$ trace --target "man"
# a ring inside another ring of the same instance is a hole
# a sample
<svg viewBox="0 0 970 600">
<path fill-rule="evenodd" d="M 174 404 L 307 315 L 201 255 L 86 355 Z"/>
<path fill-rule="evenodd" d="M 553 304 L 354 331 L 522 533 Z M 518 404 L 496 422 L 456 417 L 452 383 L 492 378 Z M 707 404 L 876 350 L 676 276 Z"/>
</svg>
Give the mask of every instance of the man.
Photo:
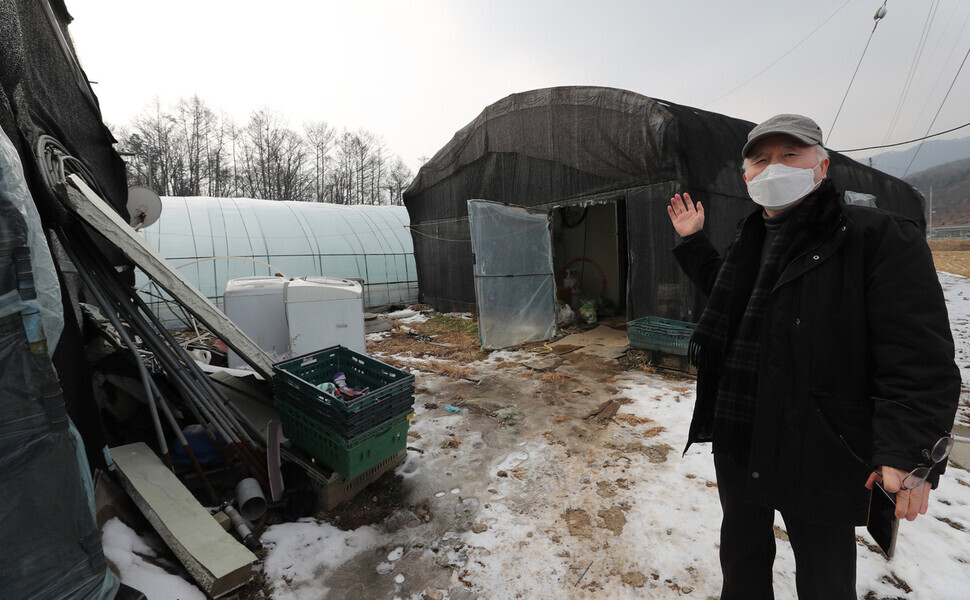
<svg viewBox="0 0 970 600">
<path fill-rule="evenodd" d="M 773 525 L 775 509 L 782 513 L 796 559 L 796 585 L 800 600 L 855 598 L 855 526 L 866 524 L 872 493 L 895 493 L 896 517 L 912 520 L 927 511 L 928 497 L 947 461 L 937 456 L 953 439 L 948 437 L 959 397 L 960 383 L 943 295 L 927 245 L 917 225 L 907 218 L 877 209 L 846 205 L 827 175 L 829 161 L 818 125 L 805 116 L 785 114 L 770 118 L 752 129 L 741 152 L 749 195 L 762 207 L 743 220 L 723 260 L 703 232 L 704 207 L 677 193 L 667 211 L 682 242 L 673 250 L 678 263 L 709 300 L 690 343 L 690 359 L 698 366 L 697 397 L 688 443 L 712 441 L 723 518 L 721 532 L 722 600 L 772 598 Z"/>
</svg>

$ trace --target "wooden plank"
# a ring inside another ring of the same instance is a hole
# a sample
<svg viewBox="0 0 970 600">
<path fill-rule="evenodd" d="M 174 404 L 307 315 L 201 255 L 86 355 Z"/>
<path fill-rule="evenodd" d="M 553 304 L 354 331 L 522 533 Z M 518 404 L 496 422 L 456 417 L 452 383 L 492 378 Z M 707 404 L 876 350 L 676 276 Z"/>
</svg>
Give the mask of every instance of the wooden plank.
<svg viewBox="0 0 970 600">
<path fill-rule="evenodd" d="M 67 186 L 65 202 L 68 207 L 121 251 L 150 277 L 154 282 L 179 301 L 211 331 L 217 335 L 242 358 L 266 379 L 272 380 L 272 359 L 163 257 L 152 247 L 77 175 L 69 175 L 68 179 L 71 185 Z"/>
<path fill-rule="evenodd" d="M 214 599 L 247 583 L 252 577 L 251 564 L 257 560 L 256 556 L 223 529 L 218 523 L 145 443 L 135 443 L 110 449 L 112 461 L 120 474 L 123 487 L 144 515 L 203 590 Z"/>
</svg>

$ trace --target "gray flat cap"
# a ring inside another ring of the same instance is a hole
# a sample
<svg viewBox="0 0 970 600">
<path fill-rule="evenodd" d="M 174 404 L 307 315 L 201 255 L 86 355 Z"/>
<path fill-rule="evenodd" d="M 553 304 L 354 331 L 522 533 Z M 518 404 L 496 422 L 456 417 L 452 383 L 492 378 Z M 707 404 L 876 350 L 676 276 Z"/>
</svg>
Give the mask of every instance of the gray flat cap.
<svg viewBox="0 0 970 600">
<path fill-rule="evenodd" d="M 768 119 L 755 127 L 749 132 L 747 140 L 742 150 L 742 158 L 746 158 L 755 145 L 762 140 L 773 135 L 785 134 L 793 137 L 807 145 L 821 145 L 823 141 L 821 129 L 812 119 L 801 115 L 793 114 L 779 114 Z"/>
</svg>

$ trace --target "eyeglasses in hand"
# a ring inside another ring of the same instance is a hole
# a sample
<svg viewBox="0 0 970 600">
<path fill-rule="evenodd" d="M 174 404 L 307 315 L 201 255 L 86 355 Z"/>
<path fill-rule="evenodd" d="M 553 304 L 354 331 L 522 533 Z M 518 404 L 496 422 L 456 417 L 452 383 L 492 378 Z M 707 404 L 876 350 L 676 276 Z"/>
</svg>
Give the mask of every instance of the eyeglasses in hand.
<svg viewBox="0 0 970 600">
<path fill-rule="evenodd" d="M 919 466 L 912 470 L 903 480 L 899 490 L 909 490 L 917 488 L 927 480 L 933 467 L 947 459 L 954 445 L 954 439 L 951 434 L 947 434 L 939 439 L 929 452 L 927 457 L 932 460 L 932 464 L 928 466 Z M 895 504 L 895 500 L 894 496 L 884 489 L 880 481 L 875 483 Z"/>
</svg>

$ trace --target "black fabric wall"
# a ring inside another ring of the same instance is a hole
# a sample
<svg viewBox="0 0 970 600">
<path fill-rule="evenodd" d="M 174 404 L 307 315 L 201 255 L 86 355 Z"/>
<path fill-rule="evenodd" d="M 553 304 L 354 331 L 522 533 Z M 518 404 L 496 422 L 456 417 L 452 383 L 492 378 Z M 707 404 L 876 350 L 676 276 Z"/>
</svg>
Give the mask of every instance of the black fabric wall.
<svg viewBox="0 0 970 600">
<path fill-rule="evenodd" d="M 39 137 L 47 135 L 56 139 L 70 155 L 82 162 L 107 201 L 126 219 L 127 183 L 124 163 L 113 147 L 115 141 L 103 121 L 97 100 L 78 61 L 67 30 L 71 18 L 62 0 L 0 0 L 0 126 L 18 150 L 31 194 L 46 228 L 62 223 L 68 230 L 80 231 L 84 228 L 71 218 L 42 176 L 36 154 Z M 53 360 L 64 393 L 68 411 L 85 441 L 89 463 L 104 467 L 102 448 L 105 436 L 92 392 L 90 367 L 84 359 L 81 324 L 77 320 L 78 310 L 62 285 L 65 326 Z M 127 263 L 119 251 L 98 238 L 99 245 L 112 264 L 122 265 Z M 59 273 L 62 282 L 77 275 Z"/>
<path fill-rule="evenodd" d="M 62 0 L 0 0 L 0 125 L 18 149 L 36 203 L 45 222 L 64 216 L 60 203 L 39 179 L 34 156 L 38 138 L 42 135 L 53 136 L 74 156 L 82 160 L 95 177 L 106 198 L 126 219 L 127 184 L 124 164 L 112 146 L 115 141 L 104 124 L 97 101 L 75 55 L 67 30 L 71 18 Z M 50 6 L 54 24 L 50 18 L 44 5 Z"/>
</svg>

